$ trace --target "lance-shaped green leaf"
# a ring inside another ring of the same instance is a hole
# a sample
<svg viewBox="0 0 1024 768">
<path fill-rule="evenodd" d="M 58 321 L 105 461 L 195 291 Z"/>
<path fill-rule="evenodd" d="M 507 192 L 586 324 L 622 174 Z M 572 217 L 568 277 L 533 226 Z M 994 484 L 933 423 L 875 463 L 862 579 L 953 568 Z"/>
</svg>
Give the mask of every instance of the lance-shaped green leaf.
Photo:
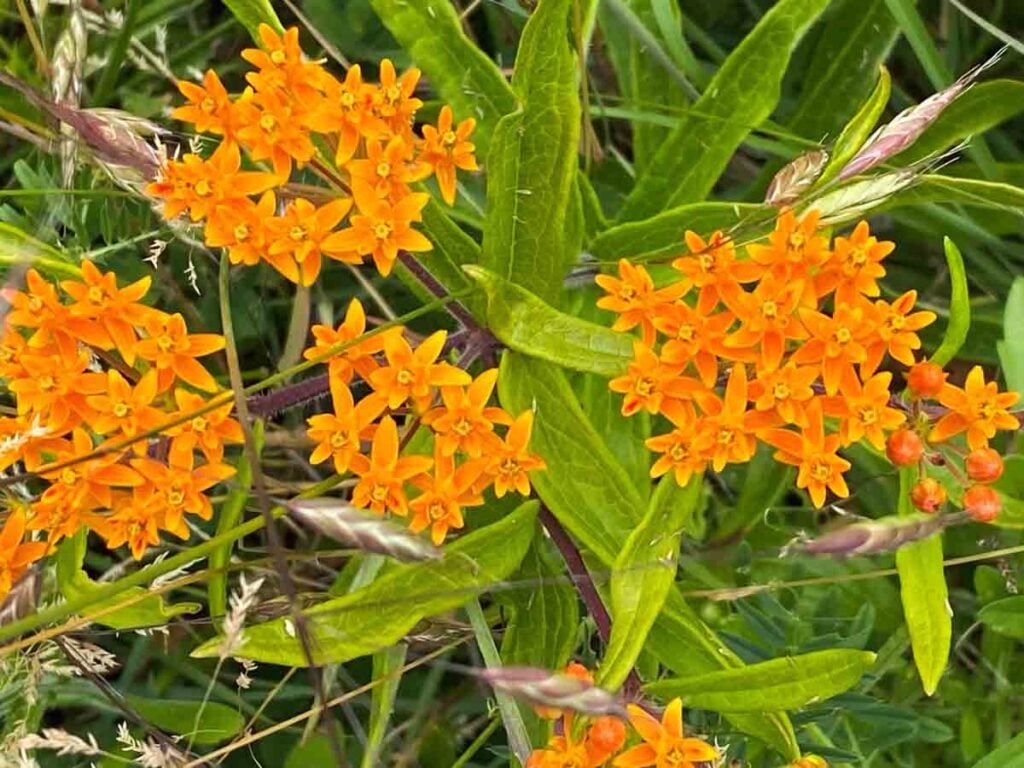
<svg viewBox="0 0 1024 768">
<path fill-rule="evenodd" d="M 510 351 L 503 356 L 498 392 L 503 406 L 514 413 L 533 408 L 536 414 L 530 448 L 544 457 L 549 468 L 530 477 L 540 497 L 567 531 L 605 566 L 611 569 L 646 507 L 643 498 L 589 423 L 561 370 L 552 364 Z M 676 589 L 671 589 L 649 635 L 648 648 L 667 666 L 680 674 L 696 674 L 743 666 L 741 662 L 696 615 Z M 784 714 L 767 713 L 763 714 L 729 714 L 730 721 L 743 732 L 760 739 L 792 760 L 799 754 L 792 725 Z"/>
<path fill-rule="evenodd" d="M 889 100 L 891 89 L 891 77 L 885 66 L 880 66 L 878 80 L 874 89 L 858 111 L 845 126 L 833 145 L 830 162 L 815 186 L 820 187 L 836 177 L 848 161 L 852 159 L 870 136 Z"/>
<path fill-rule="evenodd" d="M 726 230 L 736 226 L 742 227 L 744 237 L 760 228 L 766 231 L 771 228 L 776 212 L 768 206 L 719 202 L 684 205 L 661 213 L 645 220 L 621 223 L 606 229 L 593 239 L 589 250 L 595 257 L 604 262 L 613 262 L 621 258 L 632 259 L 653 259 L 678 255 L 685 251 L 683 236 L 686 230 L 692 230 L 705 237 L 719 229 Z"/>
<path fill-rule="evenodd" d="M 530 543 L 537 507 L 536 502 L 527 502 L 499 521 L 468 534 L 445 549 L 445 557 L 441 560 L 389 567 L 371 584 L 338 598 L 326 601 L 305 612 L 315 664 L 339 663 L 370 654 L 383 647 L 395 644 L 421 619 L 455 608 L 507 577 L 518 566 Z M 241 634 L 242 644 L 233 656 L 289 666 L 305 666 L 307 661 L 291 618 L 282 618 L 247 628 Z M 222 638 L 217 637 L 199 646 L 192 655 L 198 658 L 217 657 Z"/>
<path fill-rule="evenodd" d="M 1017 735 L 1009 741 L 991 752 L 973 765 L 973 768 L 1024 768 L 1024 732 Z"/>
<path fill-rule="evenodd" d="M 848 690 L 858 683 L 863 675 L 874 663 L 875 653 L 846 649 L 830 649 L 801 655 L 774 659 L 740 668 L 691 677 L 661 680 L 644 686 L 646 692 L 663 698 L 682 697 L 688 706 L 722 712 L 764 712 L 794 710 L 821 701 Z"/>
<path fill-rule="evenodd" d="M 1005 305 L 1003 327 L 1003 337 L 997 344 L 999 359 L 1008 389 L 1014 391 L 1024 391 L 1024 335 L 1019 332 L 1024 326 L 1024 277 L 1018 276 L 1014 281 L 1008 294 Z"/>
<path fill-rule="evenodd" d="M 1018 639 L 1024 639 L 1024 596 L 1012 596 L 995 601 L 984 606 L 978 613 L 978 620 L 988 628 L 999 634 Z"/>
<path fill-rule="evenodd" d="M 80 278 L 81 272 L 78 266 L 70 261 L 63 252 L 29 235 L 14 225 L 0 221 L 0 266 L 6 267 L 15 266 L 25 266 L 34 267 L 45 275 L 64 278 Z"/>
<path fill-rule="evenodd" d="M 428 78 L 444 102 L 451 105 L 457 119 L 474 118 L 478 123 L 472 139 L 481 155 L 485 156 L 495 127 L 501 117 L 515 110 L 517 106 L 516 98 L 497 65 L 465 35 L 457 7 L 445 0 L 370 0 L 372 6 L 384 24 Z"/>
<path fill-rule="evenodd" d="M 283 32 L 284 28 L 272 6 L 270 0 L 224 0 L 231 12 L 247 29 L 257 44 L 261 42 L 258 33 L 258 28 L 261 23 L 266 24 L 279 34 Z"/>
<path fill-rule="evenodd" d="M 945 669 L 950 651 L 952 631 L 952 618 L 944 572 L 942 538 L 937 535 L 901 548 L 895 555 L 905 619 L 910 636 L 914 660 L 926 694 L 933 694 Z M 914 468 L 900 469 L 900 495 L 898 505 L 898 514 L 906 516 L 914 513 L 910 492 L 914 481 Z"/>
<path fill-rule="evenodd" d="M 702 200 L 709 193 L 734 153 L 749 133 L 771 114 L 779 99 L 781 83 L 793 50 L 807 28 L 828 4 L 828 0 L 779 0 L 761 19 L 748 36 L 734 49 L 701 96 L 663 143 L 623 205 L 619 220 L 634 220 L 648 217 L 664 209 Z"/>
<path fill-rule="evenodd" d="M 481 265 L 553 303 L 557 299 L 565 275 L 575 257 L 567 247 L 567 227 L 576 175 L 580 118 L 575 60 L 567 40 L 568 17 L 571 0 L 541 0 L 522 33 L 512 84 L 523 107 L 498 122 L 488 157 L 487 211 Z"/>
<path fill-rule="evenodd" d="M 700 503 L 703 483 L 702 476 L 695 475 L 685 487 L 680 487 L 671 474 L 663 478 L 652 496 L 644 517 L 630 535 L 613 565 L 610 587 L 612 622 L 611 634 L 597 677 L 598 684 L 611 690 L 618 689 L 626 679 L 635 663 L 674 583 L 681 533 Z"/>
<path fill-rule="evenodd" d="M 144 587 L 129 587 L 112 597 L 90 605 L 85 615 L 92 617 L 95 623 L 117 629 L 145 628 L 165 625 L 173 617 L 182 614 L 194 613 L 202 608 L 200 604 L 191 602 L 167 604 L 160 594 L 150 594 Z M 89 577 L 82 568 L 87 546 L 87 532 L 83 529 L 78 534 L 63 541 L 57 551 L 57 585 L 65 600 L 77 600 L 101 589 L 103 585 L 98 584 Z M 132 604 L 111 610 L 114 606 L 133 599 Z"/>
<path fill-rule="evenodd" d="M 496 337 L 510 348 L 527 355 L 550 361 L 566 368 L 610 377 L 622 374 L 632 359 L 632 343 L 629 336 L 558 311 L 527 290 L 475 265 L 466 265 L 463 270 L 483 288 L 487 299 L 486 316 L 487 327 Z"/>
<path fill-rule="evenodd" d="M 237 735 L 245 726 L 245 717 L 234 708 L 218 702 L 195 700 L 169 700 L 164 698 L 152 699 L 128 694 L 125 702 L 148 723 L 168 733 L 184 736 L 186 740 L 197 745 L 206 745 L 220 743 Z"/>
<path fill-rule="evenodd" d="M 831 142 L 844 124 L 850 124 L 854 108 L 868 96 L 880 65 L 885 61 L 898 35 L 898 25 L 883 0 L 833 0 L 821 21 L 823 27 L 814 44 L 813 53 L 803 69 L 803 84 L 792 116 L 787 123 L 790 130 L 805 138 L 815 141 Z"/>
<path fill-rule="evenodd" d="M 949 320 L 942 343 L 932 356 L 931 361 L 940 366 L 944 366 L 954 358 L 966 339 L 970 327 L 971 311 L 966 272 L 962 254 L 950 238 L 946 237 L 943 242 L 950 277 L 951 289 Z"/>
<path fill-rule="evenodd" d="M 369 725 L 361 764 L 362 768 L 372 768 L 379 763 L 380 750 L 387 732 L 388 724 L 394 710 L 395 699 L 402 676 L 401 671 L 406 659 L 407 645 L 399 644 L 374 653 L 372 667 L 374 684 L 371 697 Z"/>
</svg>

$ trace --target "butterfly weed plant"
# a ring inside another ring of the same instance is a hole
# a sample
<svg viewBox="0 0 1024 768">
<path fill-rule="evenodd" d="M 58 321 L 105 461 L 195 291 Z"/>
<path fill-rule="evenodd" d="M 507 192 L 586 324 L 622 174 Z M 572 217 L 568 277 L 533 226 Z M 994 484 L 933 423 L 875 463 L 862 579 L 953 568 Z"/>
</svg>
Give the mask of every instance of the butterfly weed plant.
<svg viewBox="0 0 1024 768">
<path fill-rule="evenodd" d="M 785 0 L 762 4 L 619 0 L 541 0 L 528 6 L 425 0 L 285 4 L 239 0 L 214 4 L 14 5 L 0 108 L 9 171 L 0 208 L 2 299 L 0 454 L 0 766 L 382 765 L 644 768 L 1015 765 L 1024 755 L 1016 672 L 1024 606 L 1017 594 L 1024 479 L 1017 450 L 1024 368 L 1019 232 L 1024 190 L 1013 118 L 1022 107 L 1014 10 L 984 24 L 954 3 L 933 18 L 910 2 Z"/>
</svg>

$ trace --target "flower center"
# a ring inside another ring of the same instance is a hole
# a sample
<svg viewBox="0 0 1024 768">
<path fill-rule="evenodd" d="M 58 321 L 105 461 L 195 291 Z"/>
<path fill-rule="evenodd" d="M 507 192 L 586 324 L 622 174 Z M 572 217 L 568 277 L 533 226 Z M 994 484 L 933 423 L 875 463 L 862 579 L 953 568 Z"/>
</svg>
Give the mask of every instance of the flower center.
<svg viewBox="0 0 1024 768">
<path fill-rule="evenodd" d="M 384 240 L 388 238 L 392 232 L 392 228 L 390 224 L 385 222 L 378 222 L 373 229 L 374 235 L 377 240 Z"/>
<path fill-rule="evenodd" d="M 791 254 L 798 252 L 805 246 L 806 239 L 803 233 L 799 231 L 796 231 L 791 234 L 788 239 L 788 248 Z"/>
<path fill-rule="evenodd" d="M 345 91 L 342 95 L 340 100 L 342 105 L 347 108 L 351 107 L 355 104 L 356 100 L 355 96 L 351 92 Z"/>
<path fill-rule="evenodd" d="M 442 143 L 446 146 L 452 147 L 457 141 L 457 136 L 455 132 L 450 129 L 443 134 L 442 139 Z"/>
<path fill-rule="evenodd" d="M 689 454 L 688 450 L 682 445 L 677 443 L 673 445 L 669 452 L 669 457 L 675 462 L 681 462 L 688 458 Z"/>
<path fill-rule="evenodd" d="M 431 520 L 438 521 L 447 517 L 447 511 L 444 505 L 439 502 L 434 502 L 428 506 L 427 513 Z"/>
<path fill-rule="evenodd" d="M 166 493 L 166 499 L 169 505 L 173 507 L 178 507 L 183 505 L 185 500 L 185 494 L 180 488 L 174 488 Z"/>
<path fill-rule="evenodd" d="M 130 410 L 129 406 L 122 402 L 118 402 L 113 405 L 112 410 L 113 415 L 118 418 L 123 418 L 129 414 Z"/>
<path fill-rule="evenodd" d="M 511 476 L 519 474 L 521 470 L 519 463 L 515 458 L 510 457 L 503 460 L 499 466 L 499 470 L 502 475 Z"/>
<path fill-rule="evenodd" d="M 259 126 L 263 131 L 268 132 L 275 130 L 277 123 L 276 119 L 270 114 L 263 114 L 258 121 Z"/>
<path fill-rule="evenodd" d="M 698 255 L 697 258 L 701 269 L 706 272 L 714 272 L 716 265 L 714 255 L 710 252 L 705 252 Z"/>
<path fill-rule="evenodd" d="M 36 296 L 32 296 L 29 300 L 28 305 L 29 309 L 34 313 L 40 312 L 43 308 L 43 302 L 40 298 Z"/>
<path fill-rule="evenodd" d="M 689 342 L 693 341 L 695 337 L 696 331 L 695 327 L 690 324 L 682 324 L 679 328 L 677 334 L 677 338 L 682 341 Z"/>
<path fill-rule="evenodd" d="M 87 292 L 87 297 L 90 302 L 94 304 L 101 304 L 104 299 L 104 290 L 99 286 L 91 286 Z"/>
<path fill-rule="evenodd" d="M 345 448 L 349 442 L 347 435 L 342 432 L 336 432 L 331 435 L 330 444 L 333 449 L 338 450 Z"/>
<path fill-rule="evenodd" d="M 384 503 L 388 496 L 388 486 L 385 485 L 375 484 L 370 494 L 370 498 L 377 503 Z"/>
<path fill-rule="evenodd" d="M 866 425 L 872 425 L 876 423 L 878 419 L 878 410 L 873 406 L 865 406 L 860 409 L 858 413 L 861 422 Z"/>
<path fill-rule="evenodd" d="M 452 427 L 453 431 L 457 434 L 464 437 L 472 431 L 473 426 L 471 421 L 464 417 L 461 417 Z"/>
<path fill-rule="evenodd" d="M 212 187 L 208 180 L 202 179 L 194 186 L 195 193 L 200 197 L 209 197 L 212 193 Z"/>
<path fill-rule="evenodd" d="M 831 475 L 831 468 L 829 464 L 819 460 L 815 460 L 812 464 L 810 473 L 813 479 L 820 483 L 824 483 L 827 482 Z"/>
<path fill-rule="evenodd" d="M 396 379 L 399 384 L 406 386 L 412 383 L 414 379 L 413 373 L 407 369 L 402 368 L 396 375 Z"/>
<path fill-rule="evenodd" d="M 208 96 L 202 100 L 199 105 L 201 111 L 207 114 L 212 114 L 216 108 L 216 104 L 215 100 L 211 97 Z"/>
<path fill-rule="evenodd" d="M 903 329 L 906 323 L 906 318 L 903 314 L 894 313 L 887 317 L 885 321 L 885 325 L 888 330 L 892 332 L 897 332 Z"/>
<path fill-rule="evenodd" d="M 386 100 L 391 103 L 397 102 L 401 96 L 401 89 L 396 85 L 391 85 L 385 89 L 384 94 Z"/>
<path fill-rule="evenodd" d="M 633 300 L 637 296 L 637 291 L 635 287 L 629 284 L 622 284 L 617 293 L 619 299 L 626 302 Z"/>
<path fill-rule="evenodd" d="M 846 327 L 841 327 L 835 332 L 834 339 L 840 344 L 844 345 L 849 343 L 852 339 L 852 332 Z"/>
<path fill-rule="evenodd" d="M 643 397 L 648 397 L 652 395 L 656 387 L 654 380 L 646 377 L 638 378 L 635 384 L 635 390 L 637 394 Z"/>
<path fill-rule="evenodd" d="M 778 382 L 773 387 L 772 393 L 775 400 L 781 401 L 789 398 L 791 394 L 791 391 L 787 384 L 783 382 Z"/>
<path fill-rule="evenodd" d="M 765 301 L 762 306 L 762 313 L 763 317 L 770 320 L 775 319 L 778 315 L 778 305 L 773 301 Z"/>
<path fill-rule="evenodd" d="M 166 333 L 159 336 L 156 341 L 158 348 L 163 352 L 167 352 L 174 347 L 174 340 Z"/>
<path fill-rule="evenodd" d="M 735 441 L 735 433 L 733 429 L 726 427 L 718 429 L 717 440 L 718 445 L 729 446 Z"/>
<path fill-rule="evenodd" d="M 863 267 L 867 262 L 867 249 L 863 246 L 857 246 L 852 249 L 848 257 L 849 264 L 856 268 Z"/>
<path fill-rule="evenodd" d="M 48 375 L 45 375 L 40 378 L 38 382 L 39 388 L 45 391 L 51 390 L 55 388 L 55 381 L 53 377 Z"/>
<path fill-rule="evenodd" d="M 381 178 L 386 178 L 390 175 L 391 171 L 391 165 L 387 162 L 379 162 L 376 167 L 376 174 Z"/>
<path fill-rule="evenodd" d="M 72 485 L 76 483 L 78 479 L 78 474 L 74 469 L 66 468 L 61 473 L 60 478 L 61 482 L 67 485 Z"/>
<path fill-rule="evenodd" d="M 271 61 L 276 65 L 280 65 L 286 62 L 287 58 L 285 51 L 281 49 L 278 49 L 271 52 L 270 57 Z"/>
<path fill-rule="evenodd" d="M 201 416 L 197 416 L 191 420 L 190 424 L 193 431 L 198 432 L 202 432 L 206 430 L 208 426 L 208 422 L 205 418 Z"/>
<path fill-rule="evenodd" d="M 233 233 L 236 243 L 244 243 L 249 237 L 251 233 L 250 227 L 245 224 L 239 224 L 233 228 Z"/>
</svg>

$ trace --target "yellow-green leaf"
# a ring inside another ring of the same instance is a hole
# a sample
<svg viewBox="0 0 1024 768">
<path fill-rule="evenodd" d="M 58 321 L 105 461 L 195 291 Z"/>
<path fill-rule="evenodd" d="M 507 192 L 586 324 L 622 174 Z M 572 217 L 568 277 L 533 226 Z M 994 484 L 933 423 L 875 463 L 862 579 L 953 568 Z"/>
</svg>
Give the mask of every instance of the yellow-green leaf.
<svg viewBox="0 0 1024 768">
<path fill-rule="evenodd" d="M 283 32 L 284 28 L 271 4 L 270 0 L 223 0 L 233 15 L 246 27 L 257 44 L 261 42 L 258 33 L 258 28 L 261 23 L 266 24 L 279 33 Z"/>
<path fill-rule="evenodd" d="M 891 89 L 891 77 L 885 66 L 880 66 L 878 80 L 874 89 L 858 111 L 845 126 L 832 147 L 831 159 L 815 186 L 821 187 L 837 176 L 845 165 L 852 159 L 870 136 L 888 102 Z"/>
</svg>

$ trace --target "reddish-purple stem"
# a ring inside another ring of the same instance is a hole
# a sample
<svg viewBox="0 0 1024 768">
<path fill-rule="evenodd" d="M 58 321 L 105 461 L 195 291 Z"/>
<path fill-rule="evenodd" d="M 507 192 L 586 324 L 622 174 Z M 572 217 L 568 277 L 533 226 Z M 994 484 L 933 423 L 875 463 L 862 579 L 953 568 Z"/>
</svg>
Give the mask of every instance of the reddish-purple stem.
<svg viewBox="0 0 1024 768">
<path fill-rule="evenodd" d="M 433 295 L 438 298 L 446 298 L 450 292 L 425 268 L 409 252 L 399 251 L 399 262 L 413 274 L 422 285 Z M 453 301 L 445 305 L 448 312 L 466 328 L 475 328 L 477 325 L 471 314 L 459 302 Z"/>
</svg>

